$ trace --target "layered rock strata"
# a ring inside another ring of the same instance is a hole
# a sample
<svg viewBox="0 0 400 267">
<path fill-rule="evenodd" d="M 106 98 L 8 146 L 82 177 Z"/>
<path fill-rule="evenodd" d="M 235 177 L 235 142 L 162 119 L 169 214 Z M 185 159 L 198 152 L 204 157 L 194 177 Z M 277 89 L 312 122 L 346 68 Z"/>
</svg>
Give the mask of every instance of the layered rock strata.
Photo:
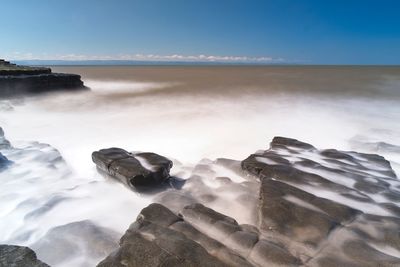
<svg viewBox="0 0 400 267">
<path fill-rule="evenodd" d="M 379 155 L 333 150 L 319 150 L 309 144 L 291 138 L 275 137 L 268 150 L 259 151 L 241 162 L 223 159 L 212 162 L 203 161 L 192 169 L 192 175 L 180 190 L 170 189 L 158 195 L 155 199 L 160 204 L 152 204 L 142 211 L 120 241 L 120 248 L 103 260 L 98 266 L 268 266 L 371 266 L 400 266 L 400 182 L 388 161 Z M 215 176 L 216 166 L 230 169 L 230 177 Z M 222 201 L 226 192 L 230 192 L 231 207 Z M 234 179 L 235 175 L 241 176 L 243 180 Z"/>
<path fill-rule="evenodd" d="M 48 92 L 68 90 L 78 90 L 87 89 L 81 80 L 80 76 L 75 74 L 53 73 L 50 68 L 19 66 L 15 65 L 3 60 L 4 61 L 0 61 L 0 97 L 11 97 L 29 94 L 34 94 Z"/>
<path fill-rule="evenodd" d="M 110 148 L 108 149 L 103 149 L 92 153 L 92 160 L 100 170 L 112 177 L 117 179 L 126 185 L 136 190 L 151 188 L 155 186 L 160 185 L 170 177 L 169 172 L 173 164 L 169 159 L 154 153 L 131 153 L 119 148 Z"/>
</svg>

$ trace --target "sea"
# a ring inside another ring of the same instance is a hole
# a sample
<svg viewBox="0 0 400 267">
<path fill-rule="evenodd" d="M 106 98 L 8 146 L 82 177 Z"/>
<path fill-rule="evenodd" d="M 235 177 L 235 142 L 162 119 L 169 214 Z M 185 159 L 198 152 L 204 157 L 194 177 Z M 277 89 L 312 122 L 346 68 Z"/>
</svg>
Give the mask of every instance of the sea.
<svg viewBox="0 0 400 267">
<path fill-rule="evenodd" d="M 0 243 L 33 246 L 51 230 L 70 223 L 88 220 L 121 236 L 144 207 L 153 202 L 153 196 L 135 192 L 115 181 L 105 178 L 98 173 L 91 157 L 92 152 L 104 148 L 119 147 L 129 151 L 154 152 L 172 159 L 177 163 L 170 173 L 186 180 L 185 168 L 196 165 L 200 161 L 226 158 L 241 160 L 258 150 L 265 150 L 274 136 L 290 137 L 309 143 L 318 148 L 329 148 L 378 154 L 389 160 L 396 173 L 400 175 L 400 67 L 394 66 L 202 66 L 195 65 L 162 66 L 52 66 L 53 72 L 78 73 L 89 90 L 52 93 L 0 101 L 0 126 L 14 147 L 33 151 L 29 156 L 9 155 L 10 159 L 20 166 L 19 170 L 0 173 L 0 216 Z M 102 259 L 101 255 L 92 255 L 81 251 L 70 258 L 54 259 L 53 266 L 90 266 Z M 54 153 L 45 154 L 53 148 L 61 154 L 64 165 L 52 171 L 42 165 L 48 157 L 54 157 Z M 50 144 L 50 148 L 42 149 L 39 157 L 35 150 L 41 144 Z M 38 251 L 39 258 L 46 257 L 45 252 Z"/>
</svg>

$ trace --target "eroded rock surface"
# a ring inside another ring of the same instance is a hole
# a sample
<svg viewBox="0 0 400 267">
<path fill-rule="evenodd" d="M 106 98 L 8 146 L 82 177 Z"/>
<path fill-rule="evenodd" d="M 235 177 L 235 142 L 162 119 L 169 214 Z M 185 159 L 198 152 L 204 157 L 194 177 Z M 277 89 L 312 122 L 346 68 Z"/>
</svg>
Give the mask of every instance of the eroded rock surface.
<svg viewBox="0 0 400 267">
<path fill-rule="evenodd" d="M 34 251 L 27 247 L 10 245 L 0 245 L 0 267 L 48 267 L 50 266 L 37 259 L 36 255 Z"/>
<path fill-rule="evenodd" d="M 399 228 L 400 183 L 387 160 L 378 155 L 334 150 L 318 150 L 313 146 L 293 139 L 278 137 L 272 141 L 270 149 L 252 155 L 242 162 L 242 168 L 261 180 L 258 228 L 271 238 L 281 240 L 294 255 L 302 255 L 303 263 L 309 266 L 400 266 Z"/>
<path fill-rule="evenodd" d="M 161 204 L 151 204 L 141 212 L 136 220 L 121 239 L 119 249 L 108 257 L 97 266 L 110 266 L 248 266 L 270 264 L 267 266 L 296 266 L 300 261 L 294 257 L 286 250 L 278 244 L 264 240 L 257 231 L 238 224 L 234 219 L 219 213 L 200 204 L 187 205 L 178 216 Z"/>
<path fill-rule="evenodd" d="M 134 189 L 146 190 L 162 184 L 170 177 L 169 172 L 173 164 L 172 161 L 164 157 L 154 153 L 131 153 L 119 148 L 111 148 L 107 149 L 103 149 L 92 153 L 92 160 L 100 170 L 106 173 L 110 176 L 117 179 L 126 185 Z"/>
<path fill-rule="evenodd" d="M 120 241 L 120 248 L 101 262 L 99 266 L 284 266 L 355 266 L 400 266 L 400 183 L 389 162 L 379 155 L 344 151 L 332 149 L 320 150 L 309 144 L 291 138 L 275 137 L 268 150 L 259 151 L 241 162 L 227 159 L 204 160 L 193 166 L 179 166 L 182 171 L 174 175 L 185 177 L 185 184 L 179 189 L 170 188 L 154 197 L 157 204 L 153 204 L 144 209 Z"/>
</svg>

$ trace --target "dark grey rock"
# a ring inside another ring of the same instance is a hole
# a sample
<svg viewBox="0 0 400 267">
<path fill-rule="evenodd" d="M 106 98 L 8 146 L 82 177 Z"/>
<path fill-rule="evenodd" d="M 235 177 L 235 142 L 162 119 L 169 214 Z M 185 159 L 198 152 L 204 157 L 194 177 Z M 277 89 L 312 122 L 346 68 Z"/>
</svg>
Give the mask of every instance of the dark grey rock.
<svg viewBox="0 0 400 267">
<path fill-rule="evenodd" d="M 284 247 L 261 238 L 252 226 L 241 227 L 231 218 L 215 211 L 200 204 L 194 204 L 186 207 L 180 212 L 181 217 L 176 215 L 165 207 L 159 204 L 151 204 L 140 213 L 136 222 L 132 224 L 120 241 L 120 248 L 103 260 L 98 266 L 238 266 L 296 266 L 300 265 L 301 261 L 289 253 Z"/>
<path fill-rule="evenodd" d="M 27 247 L 10 245 L 0 245 L 0 267 L 48 267 L 50 266 L 37 259 L 36 255 L 34 251 Z"/>
<path fill-rule="evenodd" d="M 151 204 L 142 210 L 137 219 L 137 221 L 148 221 L 155 224 L 165 227 L 167 227 L 177 222 L 182 220 L 181 218 L 176 215 L 171 211 L 162 205 L 160 204 L 155 203 Z"/>
<path fill-rule="evenodd" d="M 11 160 L 10 162 L 5 156 L 0 153 L 0 171 L 1 171 L 7 167 L 7 166 L 11 164 Z"/>
<path fill-rule="evenodd" d="M 265 178 L 262 182 L 260 196 L 261 196 L 260 205 L 260 229 L 267 231 L 277 231 L 293 239 L 316 246 L 328 236 L 330 232 L 342 222 L 348 221 L 358 214 L 358 211 L 348 207 L 326 199 L 316 197 L 313 195 L 281 182 Z M 286 200 L 285 196 L 289 196 L 309 204 L 309 206 L 300 205 L 293 201 Z"/>
<path fill-rule="evenodd" d="M 295 139 L 283 137 L 274 137 L 270 145 L 270 146 L 272 149 L 279 148 L 295 148 L 305 150 L 315 150 L 315 147 L 307 143 L 305 143 Z"/>
<path fill-rule="evenodd" d="M 264 264 L 268 262 L 271 264 L 269 266 L 298 266 L 302 264 L 300 260 L 296 258 L 289 253 L 282 247 L 274 243 L 262 240 L 256 244 L 248 257 L 255 262 L 260 266 L 267 266 Z"/>
<path fill-rule="evenodd" d="M 400 266 L 400 259 L 395 253 L 400 250 L 399 226 L 400 222 L 399 192 L 400 184 L 389 162 L 379 155 L 332 149 L 320 150 L 309 144 L 291 138 L 275 137 L 271 143 L 270 149 L 256 152 L 240 163 L 230 159 L 203 160 L 190 169 L 191 175 L 180 188 L 169 188 L 154 199 L 160 204 L 152 204 L 143 210 L 121 239 L 119 248 L 102 261 L 98 266 L 308 266 L 313 267 L 332 266 Z M 114 175 L 118 173 L 123 179 L 143 168 L 143 157 L 150 166 L 168 165 L 162 156 L 151 153 L 140 156 L 118 149 L 110 149 L 102 152 L 93 159 L 100 169 Z M 233 176 L 218 174 L 221 167 L 229 169 L 244 180 Z M 229 193 L 229 201 L 220 196 Z"/>
<path fill-rule="evenodd" d="M 389 162 L 381 155 L 360 153 L 351 151 L 341 151 L 334 149 L 318 150 L 313 146 L 294 139 L 278 137 L 271 142 L 270 149 L 252 154 L 241 163 L 242 169 L 260 181 L 260 198 L 258 212 L 258 230 L 267 240 L 257 242 L 249 254 L 252 260 L 263 258 L 259 254 L 255 258 L 256 248 L 262 244 L 274 244 L 296 256 L 292 263 L 279 262 L 284 266 L 295 263 L 298 258 L 307 266 L 400 266 L 400 259 L 392 252 L 400 249 L 400 237 L 398 233 L 400 210 L 399 204 L 400 194 L 398 190 L 400 184 Z M 269 261 L 274 256 L 268 255 Z"/>
<path fill-rule="evenodd" d="M 164 226 L 168 224 L 161 223 L 163 218 L 174 218 L 170 211 L 158 204 L 154 204 L 143 210 L 139 219 L 132 225 L 121 239 L 120 246 L 121 247 L 97 265 L 102 267 L 111 266 L 228 266 L 208 253 L 203 247 L 196 242 L 188 238 L 183 234 Z M 162 218 L 155 218 L 159 214 Z M 175 219 L 181 220 L 177 216 Z M 170 222 L 175 220 L 166 220 Z M 153 223 L 154 221 L 161 224 Z"/>
<path fill-rule="evenodd" d="M 19 96 L 29 94 L 35 94 L 49 92 L 68 90 L 83 90 L 88 88 L 84 86 L 80 75 L 60 73 L 52 73 L 51 68 L 43 68 L 23 66 L 17 66 L 17 65 L 8 63 L 6 64 L 0 65 L 0 97 L 6 97 L 4 98 Z"/>
<path fill-rule="evenodd" d="M 170 177 L 169 172 L 172 165 L 172 161 L 164 157 L 154 153 L 139 153 L 133 154 L 119 148 L 111 148 L 107 149 L 103 149 L 92 153 L 92 159 L 98 168 L 112 177 L 117 179 L 132 188 L 140 190 L 153 187 L 162 184 Z"/>
<path fill-rule="evenodd" d="M 11 148 L 11 144 L 10 143 L 5 137 L 3 129 L 0 126 L 0 149 L 7 149 Z"/>
</svg>

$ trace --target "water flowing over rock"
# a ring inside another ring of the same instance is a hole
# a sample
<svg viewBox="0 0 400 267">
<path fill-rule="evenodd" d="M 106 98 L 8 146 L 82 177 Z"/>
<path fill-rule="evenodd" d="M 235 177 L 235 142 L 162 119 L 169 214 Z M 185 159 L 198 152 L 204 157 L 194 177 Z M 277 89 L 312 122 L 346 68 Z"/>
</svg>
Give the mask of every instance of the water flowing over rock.
<svg viewBox="0 0 400 267">
<path fill-rule="evenodd" d="M 120 216 L 110 215 L 109 211 L 101 209 L 106 205 L 95 206 L 104 196 L 92 200 L 93 196 L 100 195 L 112 185 L 91 180 L 84 177 L 80 179 L 73 176 L 71 170 L 58 150 L 47 144 L 35 142 L 20 142 L 15 142 L 6 149 L 0 149 L 1 153 L 12 163 L 0 171 L 1 190 L 0 195 L 0 235 L 1 243 L 8 244 L 29 245 L 35 252 L 39 259 L 53 266 L 74 266 L 79 267 L 94 266 L 102 259 L 118 247 L 118 240 L 121 234 L 108 225 L 104 226 L 104 220 L 109 219 L 118 224 Z M 1 267 L 16 266 L 36 266 L 31 264 L 19 265 L 0 264 Z M 102 213 L 106 214 L 100 219 L 92 218 Z M 109 197 L 118 203 L 118 197 Z M 113 211 L 119 208 L 114 206 Z"/>
<path fill-rule="evenodd" d="M 398 235 L 399 223 L 400 183 L 387 160 L 378 155 L 339 151 L 334 149 L 318 150 L 308 144 L 292 139 L 279 137 L 273 139 L 270 149 L 252 155 L 242 162 L 242 167 L 260 180 L 260 203 L 258 227 L 266 234 L 283 241 L 284 245 L 296 254 L 303 254 L 304 263 L 310 266 L 392 266 L 400 264 L 399 254 L 393 254 L 389 248 L 399 252 L 400 239 Z M 388 241 L 388 236 L 392 236 L 392 240 Z"/>
<path fill-rule="evenodd" d="M 109 254 L 118 247 L 118 242 L 119 234 L 116 233 L 108 229 L 99 226 L 90 221 L 80 221 L 53 228 L 49 231 L 39 240 L 31 246 L 42 260 L 51 265 L 67 264 L 77 258 L 84 257 L 86 258 L 84 262 L 80 262 L 79 266 L 93 266 L 98 262 L 93 262 L 93 259 L 103 258 Z M 76 261 L 73 265 L 78 266 Z M 81 254 L 83 250 L 86 254 Z"/>
<path fill-rule="evenodd" d="M 92 159 L 99 169 L 112 177 L 117 179 L 131 188 L 136 189 L 143 189 L 141 190 L 151 189 L 155 186 L 161 185 L 164 182 L 170 177 L 169 172 L 173 164 L 169 159 L 154 153 L 131 153 L 119 148 L 110 148 L 93 152 Z"/>
<path fill-rule="evenodd" d="M 27 247 L 8 245 L 0 245 L 0 266 L 3 267 L 48 267 L 50 266 L 37 259 L 36 255 L 34 251 Z"/>
<path fill-rule="evenodd" d="M 120 248 L 101 262 L 98 266 L 289 266 L 358 266 L 400 266 L 400 182 L 388 161 L 379 155 L 336 150 L 332 149 L 320 150 L 309 144 L 291 138 L 275 137 L 268 150 L 259 151 L 241 162 L 227 159 L 212 161 L 204 160 L 192 169 L 192 174 L 181 189 L 169 189 L 155 198 L 159 204 L 152 204 L 143 210 L 121 239 Z M 222 166 L 230 170 L 229 176 L 221 177 L 216 170 Z M 232 206 L 222 200 L 227 192 Z"/>
</svg>

